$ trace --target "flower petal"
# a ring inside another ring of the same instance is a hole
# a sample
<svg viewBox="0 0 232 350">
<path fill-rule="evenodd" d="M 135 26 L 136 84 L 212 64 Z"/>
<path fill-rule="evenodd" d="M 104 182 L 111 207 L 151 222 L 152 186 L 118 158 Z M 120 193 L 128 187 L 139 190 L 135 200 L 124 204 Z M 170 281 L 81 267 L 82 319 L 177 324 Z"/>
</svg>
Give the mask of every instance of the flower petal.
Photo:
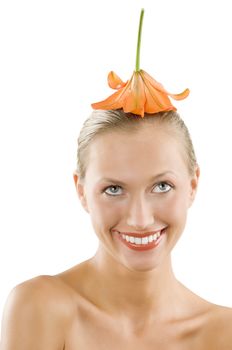
<svg viewBox="0 0 232 350">
<path fill-rule="evenodd" d="M 132 78 L 131 78 L 129 82 L 126 85 L 126 86 L 120 89 L 110 96 L 104 100 L 96 103 L 91 104 L 92 108 L 95 109 L 102 109 L 106 110 L 113 109 L 119 109 L 123 107 L 123 104 L 125 99 L 130 92 L 130 88 L 129 88 Z"/>
<path fill-rule="evenodd" d="M 169 94 L 169 96 L 176 100 L 180 100 L 184 99 L 189 95 L 190 91 L 188 88 L 186 89 L 181 93 L 177 94 Z"/>
<path fill-rule="evenodd" d="M 108 75 L 108 85 L 113 89 L 117 89 L 117 90 L 125 86 L 126 86 L 127 82 L 125 83 L 123 82 L 115 72 L 111 71 Z"/>
<path fill-rule="evenodd" d="M 151 89 L 150 91 L 145 85 L 146 102 L 145 103 L 145 112 L 148 113 L 158 113 L 163 111 L 176 110 L 176 109 L 171 103 L 169 99 L 165 96 L 156 96 L 161 93 L 157 91 L 154 92 L 156 93 L 151 93 Z"/>
<path fill-rule="evenodd" d="M 132 78 L 130 86 L 130 92 L 126 97 L 124 101 L 123 108 L 123 109 L 125 113 L 131 113 L 139 115 L 141 115 L 141 117 L 144 117 L 144 107 L 146 99 L 145 98 L 144 85 L 143 80 L 139 72 L 134 72 Z"/>
<path fill-rule="evenodd" d="M 140 71 L 144 81 L 148 81 L 154 88 L 163 93 L 168 94 L 169 94 L 164 88 L 161 83 L 158 82 L 153 78 L 145 71 L 141 69 Z"/>
<path fill-rule="evenodd" d="M 171 97 L 176 100 L 181 100 L 185 98 L 189 95 L 190 91 L 189 89 L 185 89 L 182 93 L 178 94 L 172 94 L 165 90 L 163 86 L 153 78 L 146 72 L 143 70 L 141 70 L 141 74 L 143 77 L 145 81 L 149 81 L 152 86 L 159 91 L 170 96 Z"/>
<path fill-rule="evenodd" d="M 169 99 L 167 94 L 160 91 L 156 89 L 151 85 L 150 81 L 143 79 L 145 92 L 146 97 L 145 108 L 145 112 L 150 113 L 157 113 L 162 111 L 175 110 L 177 109 L 171 104 L 171 103 L 170 99 Z"/>
<path fill-rule="evenodd" d="M 94 103 L 91 104 L 92 108 L 95 109 L 102 109 L 106 110 L 111 109 L 115 109 L 122 108 L 119 103 L 120 102 L 119 100 L 121 93 L 121 91 L 117 91 L 106 99 L 102 101 Z"/>
</svg>

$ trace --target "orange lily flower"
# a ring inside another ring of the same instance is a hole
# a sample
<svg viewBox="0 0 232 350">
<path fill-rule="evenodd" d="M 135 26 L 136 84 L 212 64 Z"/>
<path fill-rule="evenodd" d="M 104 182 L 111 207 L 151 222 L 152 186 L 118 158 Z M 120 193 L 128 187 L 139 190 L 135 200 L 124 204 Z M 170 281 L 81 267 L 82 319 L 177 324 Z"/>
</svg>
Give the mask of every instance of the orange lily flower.
<svg viewBox="0 0 232 350">
<path fill-rule="evenodd" d="M 176 100 L 180 100 L 186 98 L 189 94 L 189 88 L 179 94 L 172 94 L 166 91 L 160 83 L 159 83 L 143 70 L 134 71 L 134 72 L 130 80 L 125 83 L 112 71 L 108 74 L 108 83 L 110 87 L 117 90 L 117 91 L 106 99 L 100 102 L 91 104 L 94 109 L 106 109 L 106 110 L 123 108 L 125 113 L 131 113 L 139 115 L 144 118 L 144 112 L 152 114 L 164 111 L 177 110 L 171 103 L 169 96 Z"/>
<path fill-rule="evenodd" d="M 108 74 L 108 83 L 111 88 L 117 90 L 116 92 L 101 102 L 93 103 L 92 106 L 93 109 L 102 109 L 106 110 L 123 108 L 125 113 L 132 113 L 144 117 L 144 113 L 154 114 L 162 111 L 177 110 L 172 104 L 168 96 L 176 100 L 181 100 L 185 98 L 189 95 L 189 89 L 184 90 L 181 94 L 172 94 L 166 91 L 164 87 L 143 70 L 139 69 L 140 57 L 140 53 L 141 33 L 144 10 L 142 9 L 140 17 L 136 61 L 136 68 L 130 80 L 125 83 L 112 71 Z"/>
</svg>

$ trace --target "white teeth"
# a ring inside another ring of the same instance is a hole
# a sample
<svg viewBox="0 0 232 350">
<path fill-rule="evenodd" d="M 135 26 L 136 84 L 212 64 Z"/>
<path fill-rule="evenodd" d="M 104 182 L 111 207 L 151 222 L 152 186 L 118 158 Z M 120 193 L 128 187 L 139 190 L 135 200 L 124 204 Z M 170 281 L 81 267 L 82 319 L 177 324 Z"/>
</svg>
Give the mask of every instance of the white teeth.
<svg viewBox="0 0 232 350">
<path fill-rule="evenodd" d="M 156 241 L 160 236 L 160 231 L 154 234 L 155 235 L 150 235 L 142 238 L 131 236 L 127 236 L 129 235 L 122 234 L 122 238 L 126 240 L 128 242 L 140 245 L 142 244 L 145 245 L 152 242 L 152 241 Z"/>
<path fill-rule="evenodd" d="M 142 240 L 142 244 L 147 244 L 148 242 L 148 237 L 143 237 Z"/>
<path fill-rule="evenodd" d="M 135 239 L 135 244 L 141 244 L 142 243 L 142 239 L 137 237 Z"/>
</svg>

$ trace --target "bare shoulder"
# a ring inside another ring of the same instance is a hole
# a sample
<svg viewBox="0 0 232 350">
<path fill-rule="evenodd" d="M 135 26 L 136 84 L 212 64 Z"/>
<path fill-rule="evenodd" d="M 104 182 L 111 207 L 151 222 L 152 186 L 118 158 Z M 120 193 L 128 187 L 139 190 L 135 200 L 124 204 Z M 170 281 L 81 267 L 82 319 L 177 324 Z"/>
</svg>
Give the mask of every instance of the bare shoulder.
<svg viewBox="0 0 232 350">
<path fill-rule="evenodd" d="M 60 280 L 52 276 L 39 276 L 22 283 L 18 285 L 11 291 L 5 304 L 2 322 L 2 329 L 1 350 L 30 350 L 34 348 L 38 349 L 63 350 L 65 337 L 65 331 L 68 325 L 73 311 L 70 294 Z"/>
<path fill-rule="evenodd" d="M 217 326 L 219 334 L 221 333 L 222 334 L 227 338 L 229 337 L 230 341 L 231 341 L 230 345 L 232 346 L 232 308 L 223 306 L 217 306 L 217 310 L 215 312 L 215 317 L 214 324 L 216 327 L 216 320 L 217 322 Z"/>
<path fill-rule="evenodd" d="M 209 348 L 212 349 L 228 350 L 228 349 L 232 348 L 232 308 L 218 305 L 214 305 L 210 313 L 209 314 L 205 328 L 206 332 L 205 331 L 206 341 L 208 345 L 209 343 Z"/>
<path fill-rule="evenodd" d="M 33 278 L 18 285 L 11 291 L 8 297 L 6 304 L 6 309 L 13 306 L 18 308 L 27 307 L 40 310 L 49 310 L 53 316 L 62 316 L 62 320 L 65 320 L 65 314 L 66 316 L 70 315 L 71 304 L 71 299 L 70 294 L 65 285 L 55 276 L 44 275 Z"/>
</svg>

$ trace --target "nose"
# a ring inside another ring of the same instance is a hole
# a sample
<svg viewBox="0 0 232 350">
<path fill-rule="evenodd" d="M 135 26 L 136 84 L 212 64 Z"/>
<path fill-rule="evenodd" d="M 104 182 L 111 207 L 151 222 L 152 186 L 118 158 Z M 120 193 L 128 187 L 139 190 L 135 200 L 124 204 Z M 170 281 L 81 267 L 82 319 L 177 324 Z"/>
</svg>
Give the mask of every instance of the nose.
<svg viewBox="0 0 232 350">
<path fill-rule="evenodd" d="M 128 206 L 127 219 L 127 225 L 136 229 L 137 230 L 145 230 L 150 227 L 154 226 L 155 219 L 154 218 L 154 208 L 152 207 L 152 203 L 149 203 L 149 200 L 142 197 L 137 196 L 136 198 L 131 199 L 131 201 Z"/>
</svg>

